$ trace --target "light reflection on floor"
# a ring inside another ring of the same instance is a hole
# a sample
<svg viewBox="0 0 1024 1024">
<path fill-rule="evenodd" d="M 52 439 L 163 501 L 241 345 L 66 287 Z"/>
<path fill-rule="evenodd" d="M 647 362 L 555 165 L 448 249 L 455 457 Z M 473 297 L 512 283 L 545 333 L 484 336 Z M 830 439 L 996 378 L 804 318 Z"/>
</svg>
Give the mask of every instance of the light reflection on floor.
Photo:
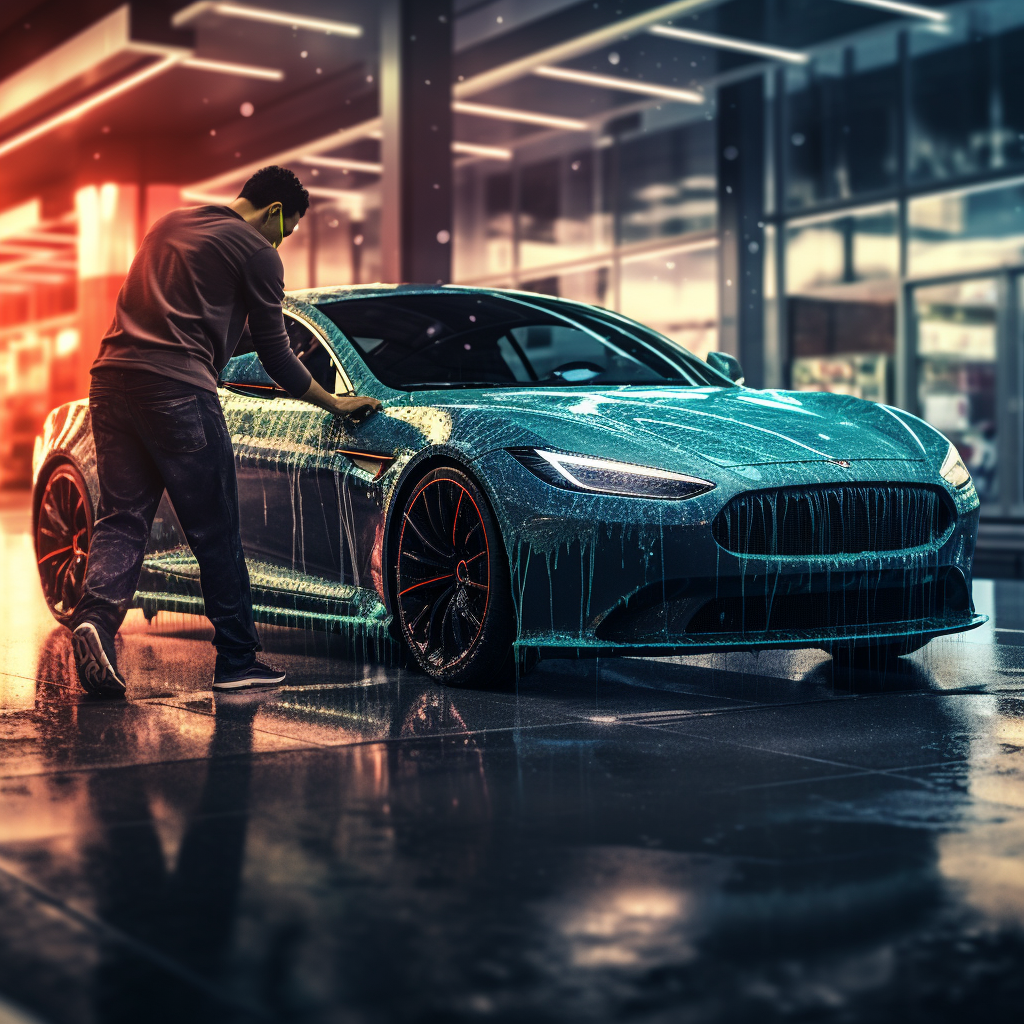
<svg viewBox="0 0 1024 1024">
<path fill-rule="evenodd" d="M 51 1022 L 193 1021 L 564 1020 L 961 1020 L 983 1012 L 1019 1016 L 1024 975 L 1024 585 L 982 580 L 974 595 L 993 623 L 966 636 L 935 641 L 895 673 L 836 681 L 820 651 L 543 664 L 513 694 L 440 690 L 410 670 L 353 661 L 326 635 L 264 629 L 268 660 L 288 670 L 288 685 L 267 693 L 213 698 L 210 628 L 195 617 L 132 613 L 118 642 L 131 700 L 115 705 L 91 701 L 75 685 L 67 634 L 48 616 L 36 583 L 25 496 L 0 491 L 0 1020 L 8 1000 Z"/>
</svg>

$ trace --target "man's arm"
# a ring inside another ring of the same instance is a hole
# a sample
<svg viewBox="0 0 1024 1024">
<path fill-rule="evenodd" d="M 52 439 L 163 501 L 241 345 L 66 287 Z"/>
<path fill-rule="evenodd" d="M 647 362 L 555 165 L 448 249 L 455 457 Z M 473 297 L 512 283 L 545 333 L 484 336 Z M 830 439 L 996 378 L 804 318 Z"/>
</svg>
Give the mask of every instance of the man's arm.
<svg viewBox="0 0 1024 1024">
<path fill-rule="evenodd" d="M 335 395 L 324 390 L 315 380 L 311 379 L 309 389 L 300 398 L 329 412 L 346 418 L 356 424 L 360 423 L 381 408 L 381 403 L 373 398 L 361 396 Z"/>
<path fill-rule="evenodd" d="M 281 306 L 284 294 L 283 281 L 283 267 L 278 253 L 269 247 L 254 254 L 247 263 L 245 277 L 245 294 L 248 311 L 248 325 L 256 352 L 269 375 L 292 396 L 359 423 L 380 408 L 380 403 L 374 398 L 332 395 L 319 385 L 291 349 L 285 328 Z"/>
</svg>

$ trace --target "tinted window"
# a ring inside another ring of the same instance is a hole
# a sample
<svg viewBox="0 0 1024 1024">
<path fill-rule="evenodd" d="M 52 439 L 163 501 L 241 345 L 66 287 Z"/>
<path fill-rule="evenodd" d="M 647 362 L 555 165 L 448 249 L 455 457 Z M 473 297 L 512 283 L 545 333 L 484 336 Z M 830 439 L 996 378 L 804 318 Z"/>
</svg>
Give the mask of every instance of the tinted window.
<svg viewBox="0 0 1024 1024">
<path fill-rule="evenodd" d="M 292 350 L 310 372 L 314 380 L 323 388 L 330 393 L 342 390 L 342 385 L 337 379 L 337 373 L 330 355 L 313 332 L 302 322 L 286 315 L 284 319 Z"/>
<path fill-rule="evenodd" d="M 484 295 L 452 294 L 448 295 L 399 295 L 328 303 L 319 307 L 350 339 L 375 375 L 386 385 L 399 389 L 463 386 L 562 386 L 573 384 L 601 386 L 666 382 L 688 385 L 729 386 L 730 382 L 668 340 L 633 322 L 589 307 L 550 302 L 539 297 L 536 302 Z"/>
</svg>

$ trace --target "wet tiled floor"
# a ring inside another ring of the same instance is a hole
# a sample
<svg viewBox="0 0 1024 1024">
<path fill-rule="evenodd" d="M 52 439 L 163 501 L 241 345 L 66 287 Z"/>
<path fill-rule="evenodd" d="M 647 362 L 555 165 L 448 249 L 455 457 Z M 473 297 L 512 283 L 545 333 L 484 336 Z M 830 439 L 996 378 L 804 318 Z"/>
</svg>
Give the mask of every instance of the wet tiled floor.
<svg viewBox="0 0 1024 1024">
<path fill-rule="evenodd" d="M 267 659 L 289 671 L 288 686 L 256 695 L 212 696 L 210 632 L 203 620 L 162 614 L 151 624 L 132 612 L 117 644 L 130 689 L 128 703 L 97 703 L 77 691 L 67 634 L 48 615 L 35 578 L 25 494 L 0 494 L 0 1021 L 133 1022 L 609 1021 L 959 1021 L 985 1013 L 1018 1020 L 1024 1003 L 1024 586 L 1014 582 L 978 582 L 975 600 L 995 621 L 965 637 L 935 641 L 894 673 L 836 678 L 821 652 L 590 662 L 545 661 L 510 694 L 437 689 L 411 670 L 354 661 L 324 635 L 265 629 Z"/>
</svg>

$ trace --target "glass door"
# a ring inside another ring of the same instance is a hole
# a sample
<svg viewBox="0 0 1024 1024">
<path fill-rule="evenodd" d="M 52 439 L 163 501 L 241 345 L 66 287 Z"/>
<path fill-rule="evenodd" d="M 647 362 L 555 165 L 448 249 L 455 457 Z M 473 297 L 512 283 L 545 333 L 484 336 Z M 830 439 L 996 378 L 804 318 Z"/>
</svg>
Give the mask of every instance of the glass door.
<svg viewBox="0 0 1024 1024">
<path fill-rule="evenodd" d="M 1001 275 L 916 287 L 911 295 L 916 332 L 916 397 L 919 415 L 946 435 L 956 445 L 973 476 L 985 512 L 998 514 L 1004 497 L 1000 436 L 1000 354 L 1007 346 L 1003 338 L 1007 289 Z"/>
</svg>

